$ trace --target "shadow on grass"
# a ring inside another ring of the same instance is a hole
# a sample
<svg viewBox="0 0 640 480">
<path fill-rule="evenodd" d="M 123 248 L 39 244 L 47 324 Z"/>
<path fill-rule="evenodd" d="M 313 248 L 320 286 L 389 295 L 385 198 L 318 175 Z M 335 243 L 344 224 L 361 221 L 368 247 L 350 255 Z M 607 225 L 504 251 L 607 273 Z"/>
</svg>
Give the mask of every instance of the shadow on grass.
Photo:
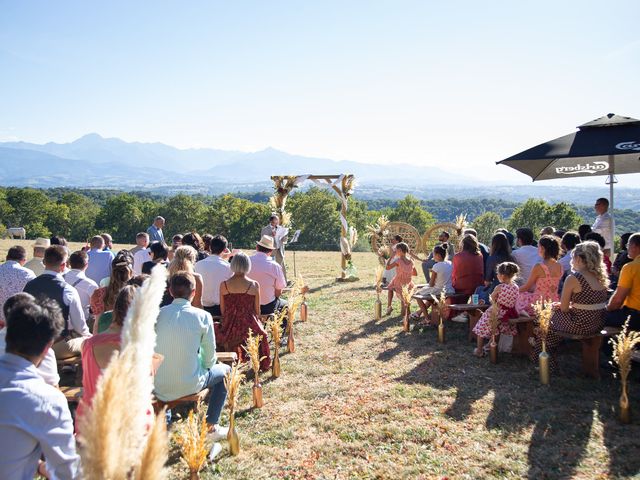
<svg viewBox="0 0 640 480">
<path fill-rule="evenodd" d="M 549 386 L 540 385 L 537 373 L 528 359 L 501 353 L 498 365 L 490 364 L 488 358 L 476 359 L 471 353 L 473 347 L 466 342 L 466 327 L 454 325 L 446 330 L 451 341 L 443 345 L 436 343 L 436 334 L 427 333 L 428 340 L 416 351 L 415 338 L 399 339 L 394 348 L 381 354 L 378 359 L 383 361 L 402 352 L 407 352 L 414 357 L 427 355 L 424 361 L 397 379 L 404 383 L 427 385 L 442 391 L 455 390 L 455 399 L 443 413 L 457 422 L 466 422 L 472 413 L 474 403 L 493 393 L 493 402 L 485 425 L 487 430 L 496 430 L 508 435 L 521 435 L 524 429 L 533 428 L 527 455 L 529 468 L 527 479 L 547 478 L 564 479 L 573 478 L 580 463 L 587 453 L 596 415 L 602 421 L 604 442 L 609 454 L 609 475 L 614 478 L 636 475 L 640 470 L 640 458 L 637 454 L 640 444 L 640 424 L 623 426 L 618 423 L 612 406 L 617 404 L 618 383 L 605 375 L 600 382 L 575 376 L 580 369 L 579 350 L 575 350 L 560 359 L 572 376 L 554 376 Z M 640 402 L 637 397 L 632 400 L 632 409 L 640 409 Z"/>
<path fill-rule="evenodd" d="M 337 342 L 338 345 L 345 345 L 359 339 L 368 337 L 383 333 L 389 328 L 402 322 L 401 317 L 387 317 L 380 320 L 373 319 L 360 326 L 358 329 L 354 329 L 344 333 L 340 337 Z"/>
</svg>

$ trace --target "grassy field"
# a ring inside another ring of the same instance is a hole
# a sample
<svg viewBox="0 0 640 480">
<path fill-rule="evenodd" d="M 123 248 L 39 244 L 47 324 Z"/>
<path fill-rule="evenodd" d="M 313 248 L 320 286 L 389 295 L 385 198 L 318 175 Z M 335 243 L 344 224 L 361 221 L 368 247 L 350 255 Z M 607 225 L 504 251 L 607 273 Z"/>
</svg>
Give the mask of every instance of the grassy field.
<svg viewBox="0 0 640 480">
<path fill-rule="evenodd" d="M 466 325 L 448 324 L 447 344 L 437 344 L 435 331 L 403 333 L 399 315 L 373 320 L 374 295 L 371 286 L 376 260 L 372 254 L 356 254 L 353 259 L 362 280 L 354 283 L 335 283 L 339 260 L 337 253 L 303 252 L 297 253 L 297 268 L 311 288 L 308 322 L 296 322 L 296 352 L 282 356 L 282 377 L 275 379 L 263 374 L 265 406 L 261 410 L 252 409 L 249 384 L 242 387 L 238 425 L 242 448 L 239 457 L 230 457 L 226 445 L 216 464 L 206 467 L 201 478 L 278 479 L 503 478 L 557 479 L 572 478 L 636 478 L 640 471 L 640 420 L 626 427 L 617 423 L 615 410 L 620 384 L 607 373 L 600 382 L 579 377 L 579 350 L 572 346 L 560 359 L 564 375 L 553 377 L 550 387 L 540 386 L 534 368 L 526 359 L 502 355 L 498 366 L 472 356 L 472 345 L 466 342 Z M 171 478 L 189 478 L 176 449 L 171 447 Z M 636 374 L 631 385 L 632 410 L 640 413 L 640 389 Z M 2 259 L 8 243 L 2 240 L 0 253 Z M 289 270 L 293 271 L 292 254 L 288 256 Z"/>
</svg>

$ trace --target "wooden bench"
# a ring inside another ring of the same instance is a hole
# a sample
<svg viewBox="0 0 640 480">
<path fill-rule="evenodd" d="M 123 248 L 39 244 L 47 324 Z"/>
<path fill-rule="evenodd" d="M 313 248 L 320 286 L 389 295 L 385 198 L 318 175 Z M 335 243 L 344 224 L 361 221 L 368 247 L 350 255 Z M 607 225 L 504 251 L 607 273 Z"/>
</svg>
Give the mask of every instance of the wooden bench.
<svg viewBox="0 0 640 480">
<path fill-rule="evenodd" d="M 70 386 L 63 386 L 59 387 L 60 391 L 64 394 L 66 399 L 68 403 L 78 403 L 82 396 L 83 392 L 82 387 Z"/>
<path fill-rule="evenodd" d="M 237 361 L 238 357 L 236 352 L 221 352 L 217 351 L 216 356 L 219 362 L 222 363 L 228 364 L 230 365 Z"/>
<path fill-rule="evenodd" d="M 514 337 L 511 353 L 515 355 L 522 355 L 529 356 L 532 350 L 532 347 L 529 342 L 529 338 L 534 336 L 533 329 L 533 322 L 536 317 L 521 316 L 509 320 L 509 323 L 517 328 L 517 333 Z"/>
<path fill-rule="evenodd" d="M 200 401 L 204 402 L 209 393 L 209 389 L 205 387 L 202 391 L 179 398 L 171 401 L 165 402 L 158 399 L 154 397 L 153 403 L 153 407 L 156 414 L 158 414 L 164 406 L 169 410 L 181 405 L 194 404 Z"/>
<path fill-rule="evenodd" d="M 604 327 L 599 333 L 592 335 L 580 335 L 556 331 L 556 335 L 568 340 L 580 341 L 582 346 L 582 368 L 584 373 L 588 376 L 596 379 L 600 379 L 600 374 L 599 355 L 603 339 L 619 334 L 622 329 L 615 327 Z"/>
</svg>

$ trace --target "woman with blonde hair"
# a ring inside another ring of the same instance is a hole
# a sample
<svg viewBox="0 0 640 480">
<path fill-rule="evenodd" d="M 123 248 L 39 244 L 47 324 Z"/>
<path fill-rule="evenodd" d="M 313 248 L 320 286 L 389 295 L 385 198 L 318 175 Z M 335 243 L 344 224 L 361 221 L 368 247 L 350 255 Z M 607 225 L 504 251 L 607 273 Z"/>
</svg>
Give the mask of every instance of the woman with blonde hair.
<svg viewBox="0 0 640 480">
<path fill-rule="evenodd" d="M 192 274 L 195 278 L 196 288 L 194 297 L 191 303 L 195 308 L 202 308 L 201 300 L 203 283 L 201 275 L 195 272 L 194 267 L 197 260 L 197 252 L 192 246 L 186 245 L 182 245 L 175 250 L 173 259 L 168 266 L 169 278 L 176 273 L 186 271 Z"/>
<path fill-rule="evenodd" d="M 598 244 L 592 241 L 586 241 L 577 245 L 573 251 L 573 257 L 571 261 L 572 273 L 566 279 L 562 292 L 560 303 L 554 304 L 550 328 L 546 341 L 547 349 L 551 355 L 550 364 L 552 371 L 557 370 L 556 350 L 561 341 L 561 337 L 555 332 L 560 332 L 579 335 L 592 335 L 598 333 L 604 324 L 608 294 L 609 280 L 603 258 L 603 253 Z M 534 339 L 531 359 L 535 361 L 542 350 L 540 337 Z"/>
</svg>

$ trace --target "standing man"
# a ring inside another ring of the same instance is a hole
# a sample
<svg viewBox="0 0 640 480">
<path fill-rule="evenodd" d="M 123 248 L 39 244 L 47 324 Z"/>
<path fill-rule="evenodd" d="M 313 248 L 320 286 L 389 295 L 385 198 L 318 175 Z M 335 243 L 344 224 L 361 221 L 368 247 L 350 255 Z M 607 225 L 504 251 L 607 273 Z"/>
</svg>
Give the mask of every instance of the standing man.
<svg viewBox="0 0 640 480">
<path fill-rule="evenodd" d="M 2 311 L 2 307 L 8 298 L 22 291 L 25 285 L 36 277 L 33 271 L 24 267 L 26 260 L 26 250 L 21 246 L 15 246 L 10 248 L 7 254 L 6 261 L 0 268 L 0 324 L 4 323 L 5 319 Z"/>
<path fill-rule="evenodd" d="M 29 269 L 34 272 L 36 276 L 40 275 L 44 270 L 44 265 L 42 259 L 43 259 L 45 250 L 50 246 L 50 240 L 45 238 L 37 238 L 33 246 L 33 258 L 29 261 L 24 264 L 24 267 Z"/>
<path fill-rule="evenodd" d="M 609 201 L 605 198 L 598 198 L 595 203 L 594 208 L 597 215 L 596 219 L 592 227 L 592 231 L 596 232 L 603 236 L 605 240 L 605 246 L 603 251 L 606 256 L 610 257 L 614 250 L 614 232 L 615 230 L 614 221 L 611 215 L 608 211 L 609 207 Z"/>
<path fill-rule="evenodd" d="M 7 317 L 6 353 L 0 357 L 0 448 L 1 455 L 0 468 L 0 479 L 32 479 L 37 473 L 46 478 L 66 480 L 81 478 L 80 459 L 76 451 L 73 422 L 65 397 L 59 389 L 45 383 L 36 367 L 42 363 L 55 339 L 62 330 L 62 320 L 59 309 L 50 302 L 37 300 L 32 302 L 23 302 L 11 309 Z"/>
<path fill-rule="evenodd" d="M 149 236 L 149 243 L 157 242 L 155 241 L 164 243 L 165 241 L 164 239 L 163 228 L 165 224 L 165 219 L 161 216 L 157 216 L 154 220 L 153 224 L 148 228 L 147 232 Z"/>
<path fill-rule="evenodd" d="M 287 241 L 287 238 L 278 239 L 278 235 L 280 235 L 283 228 L 279 224 L 279 218 L 276 214 L 272 214 L 269 219 L 269 224 L 261 229 L 261 236 L 267 235 L 273 237 L 274 243 L 273 256 L 275 260 L 282 268 L 282 272 L 286 281 L 286 269 L 284 257 L 285 249 L 285 245 Z"/>
<path fill-rule="evenodd" d="M 228 243 L 225 237 L 221 235 L 215 235 L 210 242 L 210 247 L 211 255 L 195 264 L 195 272 L 201 275 L 202 279 L 202 293 L 201 300 L 204 310 L 208 312 L 213 316 L 219 316 L 222 314 L 220 308 L 220 287 L 221 283 L 231 278 L 232 274 L 229 263 L 221 256 L 229 253 L 228 248 Z"/>
<path fill-rule="evenodd" d="M 61 336 L 53 346 L 57 359 L 64 359 L 79 356 L 80 352 L 73 352 L 66 341 L 73 338 L 90 336 L 90 332 L 87 326 L 80 298 L 76 289 L 65 282 L 61 274 L 66 267 L 67 253 L 65 248 L 57 244 L 48 248 L 45 252 L 44 260 L 45 270 L 41 275 L 30 281 L 24 286 L 24 291 L 38 298 L 47 298 L 55 301 L 62 312 L 64 320 L 64 329 Z"/>
</svg>

